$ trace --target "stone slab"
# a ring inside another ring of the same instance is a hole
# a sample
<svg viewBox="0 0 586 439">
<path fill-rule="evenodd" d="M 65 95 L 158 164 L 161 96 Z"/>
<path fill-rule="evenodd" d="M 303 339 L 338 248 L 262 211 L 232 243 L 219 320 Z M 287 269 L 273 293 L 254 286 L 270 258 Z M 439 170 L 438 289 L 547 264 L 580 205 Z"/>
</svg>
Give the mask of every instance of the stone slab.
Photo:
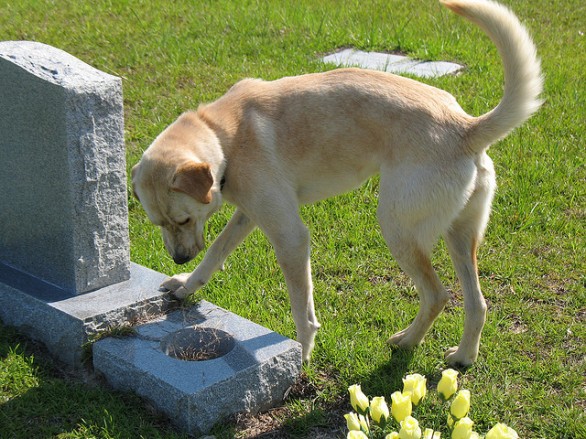
<svg viewBox="0 0 586 439">
<path fill-rule="evenodd" d="M 216 423 L 228 416 L 243 412 L 258 412 L 281 404 L 288 390 L 295 382 L 301 370 L 301 345 L 296 342 L 205 301 L 201 301 L 196 307 L 175 311 L 154 321 L 138 326 L 136 336 L 121 338 L 104 338 L 93 345 L 94 369 L 103 375 L 114 388 L 134 392 L 149 400 L 155 407 L 169 416 L 174 423 L 191 434 L 207 433 Z M 201 361 L 191 361 L 175 358 L 165 353 L 164 346 L 170 335 L 185 331 L 187 328 L 211 328 L 228 333 L 234 340 L 234 347 L 226 354 L 218 358 Z"/>
<path fill-rule="evenodd" d="M 323 62 L 346 67 L 359 67 L 369 69 L 385 71 L 390 73 L 403 74 L 410 74 L 415 76 L 432 78 L 457 73 L 463 69 L 461 65 L 448 62 L 431 62 L 414 60 L 406 56 L 374 52 L 368 52 L 352 49 L 344 49 L 344 50 L 328 55 L 322 58 Z"/>
<path fill-rule="evenodd" d="M 112 326 L 144 319 L 149 316 L 155 316 L 177 307 L 180 303 L 156 288 L 167 276 L 133 263 L 131 263 L 129 280 L 80 295 L 75 295 L 5 266 L 0 266 L 0 318 L 4 324 L 16 327 L 24 334 L 43 343 L 56 358 L 73 368 L 78 368 L 82 366 L 84 351 L 83 347 L 90 335 Z"/>
<path fill-rule="evenodd" d="M 129 279 L 130 269 L 125 155 L 123 129 L 123 109 L 121 80 L 91 67 L 66 52 L 41 43 L 22 41 L 0 41 L 0 229 L 0 262 L 76 294 L 87 292 Z"/>
</svg>

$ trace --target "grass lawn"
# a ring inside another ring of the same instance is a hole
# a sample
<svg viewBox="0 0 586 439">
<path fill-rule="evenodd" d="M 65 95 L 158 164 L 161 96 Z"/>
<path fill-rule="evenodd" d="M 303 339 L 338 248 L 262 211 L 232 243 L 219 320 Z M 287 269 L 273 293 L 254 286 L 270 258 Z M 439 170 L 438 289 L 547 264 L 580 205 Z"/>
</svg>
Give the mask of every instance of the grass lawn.
<svg viewBox="0 0 586 439">
<path fill-rule="evenodd" d="M 507 1 L 531 30 L 544 64 L 546 104 L 535 117 L 489 151 L 497 169 L 499 187 L 484 245 L 479 249 L 480 280 L 490 309 L 477 364 L 461 374 L 461 383 L 473 393 L 471 416 L 482 433 L 499 420 L 515 428 L 523 438 L 586 438 L 586 262 L 586 172 L 584 146 L 586 139 L 586 5 L 583 0 L 549 1 Z M 456 61 L 468 66 L 464 74 L 426 81 L 452 93 L 468 113 L 480 115 L 495 106 L 502 95 L 502 69 L 495 48 L 479 30 L 431 0 L 264 1 L 258 0 L 156 1 L 0 0 L 0 40 L 35 40 L 61 48 L 97 68 L 123 78 L 128 168 L 134 165 L 154 137 L 183 111 L 218 97 L 243 77 L 275 78 L 330 69 L 317 56 L 338 48 L 351 46 L 366 50 L 399 51 L 424 59 Z M 218 426 L 213 432 L 220 438 L 249 437 L 274 429 L 273 437 L 345 437 L 343 413 L 350 411 L 345 389 L 358 382 L 369 396 L 387 396 L 401 386 L 401 378 L 410 371 L 427 375 L 432 386 L 439 378 L 445 349 L 459 342 L 464 322 L 461 290 L 441 241 L 434 254 L 434 265 L 453 298 L 422 346 L 412 351 L 393 351 L 384 344 L 388 337 L 411 322 L 419 304 L 412 284 L 400 270 L 384 245 L 375 217 L 378 181 L 375 177 L 354 192 L 301 209 L 312 234 L 313 271 L 317 312 L 322 325 L 311 365 L 306 368 L 304 380 L 281 409 Z M 112 392 L 60 370 L 38 347 L 9 328 L 0 326 L 0 438 L 167 438 L 184 437 L 137 397 Z M 255 231 L 227 261 L 226 268 L 196 295 L 292 338 L 295 334 L 283 278 L 271 248 L 263 235 Z M 136 200 L 129 198 L 132 261 L 168 274 L 194 269 L 197 260 L 186 267 L 176 266 L 164 250 L 160 232 L 151 225 Z M 417 413 L 422 424 L 438 427 L 446 422 L 444 412 L 427 403 Z M 219 233 L 233 210 L 228 205 L 207 225 L 208 242 Z"/>
</svg>

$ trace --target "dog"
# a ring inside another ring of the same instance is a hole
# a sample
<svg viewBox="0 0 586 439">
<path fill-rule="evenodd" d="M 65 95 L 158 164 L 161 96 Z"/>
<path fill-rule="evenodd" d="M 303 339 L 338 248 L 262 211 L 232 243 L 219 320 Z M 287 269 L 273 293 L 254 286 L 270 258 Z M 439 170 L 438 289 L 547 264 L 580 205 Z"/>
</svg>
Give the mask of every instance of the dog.
<svg viewBox="0 0 586 439">
<path fill-rule="evenodd" d="M 253 229 L 258 226 L 271 242 L 286 281 L 295 325 L 304 361 L 309 361 L 319 324 L 314 307 L 310 262 L 310 235 L 298 212 L 300 204 L 310 203 L 354 189 L 376 173 L 380 173 L 380 192 L 377 216 L 386 243 L 402 269 L 414 280 L 421 306 L 411 325 L 389 338 L 392 345 L 409 348 L 419 344 L 449 298 L 429 260 L 433 245 L 443 236 L 463 289 L 465 313 L 464 331 L 460 344 L 445 353 L 449 365 L 467 366 L 476 361 L 487 309 L 478 281 L 476 251 L 486 228 L 496 184 L 493 163 L 486 153 L 489 146 L 526 121 L 541 106 L 542 75 L 535 47 L 525 28 L 508 8 L 492 1 L 440 0 L 446 7 L 482 28 L 498 48 L 504 67 L 505 85 L 502 100 L 493 110 L 477 118 L 465 113 L 451 94 L 408 78 L 382 72 L 357 69 L 341 69 L 270 81 L 243 79 L 213 103 L 200 105 L 197 110 L 184 113 L 155 139 L 132 171 L 133 189 L 152 223 L 161 226 L 165 247 L 178 265 L 192 260 L 204 247 L 204 223 L 226 201 L 237 206 L 234 214 L 193 272 L 176 275 L 164 281 L 162 287 L 181 299 L 200 289 Z"/>
</svg>

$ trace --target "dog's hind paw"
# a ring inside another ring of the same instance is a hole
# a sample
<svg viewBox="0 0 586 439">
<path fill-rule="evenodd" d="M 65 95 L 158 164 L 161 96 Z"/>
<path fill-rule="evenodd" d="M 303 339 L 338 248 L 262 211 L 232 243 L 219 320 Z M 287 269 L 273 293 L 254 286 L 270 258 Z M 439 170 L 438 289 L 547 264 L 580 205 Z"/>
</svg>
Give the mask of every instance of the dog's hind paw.
<svg viewBox="0 0 586 439">
<path fill-rule="evenodd" d="M 475 362 L 477 357 L 477 353 L 463 352 L 463 349 L 458 349 L 460 347 L 456 346 L 451 348 L 446 351 L 444 356 L 446 361 L 449 366 L 457 368 L 466 368 L 470 366 Z"/>
<path fill-rule="evenodd" d="M 417 346 L 422 343 L 423 339 L 419 334 L 415 334 L 411 327 L 409 327 L 391 336 L 388 340 L 388 344 L 395 347 L 408 349 L 413 348 Z"/>
</svg>

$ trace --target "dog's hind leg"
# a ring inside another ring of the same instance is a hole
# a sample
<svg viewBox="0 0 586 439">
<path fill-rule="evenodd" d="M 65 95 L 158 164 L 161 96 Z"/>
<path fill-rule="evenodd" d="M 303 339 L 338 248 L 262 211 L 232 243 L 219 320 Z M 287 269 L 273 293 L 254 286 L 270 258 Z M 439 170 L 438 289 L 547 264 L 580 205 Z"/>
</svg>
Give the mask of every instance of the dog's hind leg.
<svg viewBox="0 0 586 439">
<path fill-rule="evenodd" d="M 421 343 L 426 333 L 443 309 L 448 299 L 448 295 L 433 268 L 428 254 L 418 245 L 417 240 L 387 232 L 383 233 L 393 255 L 405 273 L 410 276 L 416 287 L 420 300 L 420 308 L 413 322 L 405 329 L 395 334 L 389 339 L 389 343 L 393 345 L 406 348 L 415 346 Z"/>
<path fill-rule="evenodd" d="M 469 366 L 475 361 L 478 355 L 481 333 L 485 322 L 487 307 L 480 288 L 477 272 L 476 257 L 477 237 L 455 231 L 450 231 L 445 238 L 456 271 L 461 283 L 464 295 L 465 320 L 464 327 L 464 332 L 459 346 L 451 348 L 446 352 L 446 361 L 453 366 Z"/>
<path fill-rule="evenodd" d="M 393 335 L 389 340 L 390 344 L 401 347 L 412 347 L 421 343 L 426 333 L 443 309 L 448 299 L 448 295 L 440 280 L 432 266 L 430 258 L 431 250 L 442 230 L 446 221 L 441 216 L 441 212 L 435 215 L 425 211 L 420 215 L 413 215 L 418 205 L 428 206 L 416 198 L 425 196 L 413 192 L 409 189 L 415 186 L 417 182 L 407 182 L 402 186 L 397 181 L 393 181 L 390 173 L 381 172 L 381 185 L 377 215 L 384 239 L 400 267 L 413 280 L 420 299 L 420 308 L 413 322 L 405 329 Z"/>
<path fill-rule="evenodd" d="M 453 223 L 449 230 L 445 235 L 445 240 L 463 291 L 465 313 L 464 332 L 459 346 L 449 349 L 446 353 L 446 360 L 450 365 L 468 366 L 472 364 L 478 356 L 481 334 L 486 318 L 487 307 L 480 288 L 477 268 L 476 251 L 487 223 L 495 186 L 492 163 L 488 157 L 483 162 L 483 167 L 479 167 L 476 189 L 464 209 Z"/>
</svg>

